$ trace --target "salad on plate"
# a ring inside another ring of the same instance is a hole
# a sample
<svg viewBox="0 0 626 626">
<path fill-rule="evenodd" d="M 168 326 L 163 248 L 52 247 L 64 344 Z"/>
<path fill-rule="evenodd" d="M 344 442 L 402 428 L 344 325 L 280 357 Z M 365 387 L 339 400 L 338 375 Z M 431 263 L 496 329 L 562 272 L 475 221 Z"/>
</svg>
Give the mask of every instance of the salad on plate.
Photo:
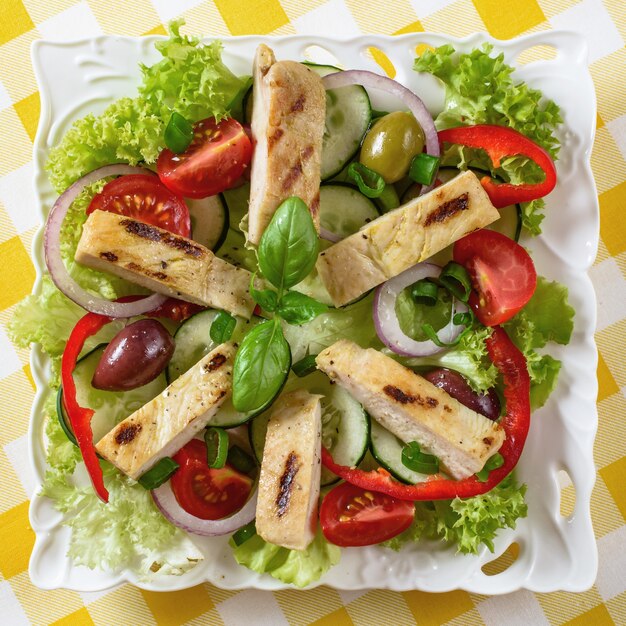
<svg viewBox="0 0 626 626">
<path fill-rule="evenodd" d="M 236 563 L 301 588 L 317 580 L 341 558 L 341 548 L 378 545 L 398 551 L 409 542 L 439 541 L 467 554 L 493 548 L 496 534 L 526 516 L 525 487 L 514 476 L 534 410 L 542 406 L 556 386 L 561 362 L 543 351 L 550 342 L 569 343 L 574 315 L 564 286 L 539 276 L 523 242 L 541 231 L 545 197 L 557 184 L 559 107 L 522 82 L 488 44 L 464 54 L 447 44 L 416 57 L 413 70 L 435 75 L 445 86 L 445 109 L 433 117 L 417 94 L 382 74 L 277 58 L 269 46 L 259 45 L 248 76 L 236 76 L 222 61 L 221 44 L 180 35 L 180 22 L 171 23 L 170 37 L 155 44 L 163 59 L 142 70 L 140 92 L 76 121 L 48 155 L 47 172 L 59 197 L 50 210 L 44 233 L 46 273 L 40 291 L 18 305 L 9 330 L 19 345 L 38 343 L 51 360 L 50 387 L 46 402 L 47 469 L 42 492 L 62 514 L 71 533 L 69 556 L 75 564 L 107 570 L 130 570 L 143 579 L 184 574 L 205 558 L 193 539 L 228 535 Z M 373 92 L 390 99 L 388 111 L 372 108 Z"/>
</svg>

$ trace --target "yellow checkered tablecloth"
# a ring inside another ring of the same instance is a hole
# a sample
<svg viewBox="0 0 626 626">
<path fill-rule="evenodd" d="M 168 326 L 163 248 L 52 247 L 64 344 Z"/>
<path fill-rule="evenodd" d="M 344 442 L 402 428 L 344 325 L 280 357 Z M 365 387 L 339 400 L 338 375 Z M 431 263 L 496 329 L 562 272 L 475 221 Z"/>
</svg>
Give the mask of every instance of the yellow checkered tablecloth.
<svg viewBox="0 0 626 626">
<path fill-rule="evenodd" d="M 625 0 L 396 0 L 388 3 L 377 0 L 243 0 L 0 0 L 0 397 L 0 623 L 7 624 L 222 624 L 443 624 L 626 624 L 626 370 L 623 359 L 626 354 L 626 9 Z M 223 591 L 207 584 L 171 594 L 145 592 L 128 585 L 101 594 L 38 590 L 30 584 L 26 567 L 35 537 L 28 523 L 28 498 L 33 489 L 27 459 L 28 416 L 35 389 L 28 365 L 28 352 L 11 346 L 5 330 L 15 304 L 30 292 L 36 275 L 29 254 L 32 238 L 38 226 L 32 189 L 32 144 L 39 118 L 39 96 L 30 60 L 30 43 L 41 38 L 61 40 L 107 33 L 130 35 L 165 33 L 164 23 L 182 14 L 190 32 L 218 35 L 306 33 L 343 36 L 371 32 L 390 34 L 420 31 L 438 31 L 459 37 L 480 30 L 502 39 L 555 27 L 579 31 L 589 39 L 590 67 L 598 95 L 598 129 L 592 160 L 601 206 L 601 238 L 599 256 L 590 273 L 598 296 L 599 398 L 600 424 L 594 453 L 599 473 L 592 501 L 592 515 L 601 558 L 597 584 L 585 594 L 535 594 L 525 591 L 492 598 L 459 591 L 438 595 L 415 592 L 398 593 L 386 591 L 342 592 L 323 587 L 310 591 Z"/>
</svg>

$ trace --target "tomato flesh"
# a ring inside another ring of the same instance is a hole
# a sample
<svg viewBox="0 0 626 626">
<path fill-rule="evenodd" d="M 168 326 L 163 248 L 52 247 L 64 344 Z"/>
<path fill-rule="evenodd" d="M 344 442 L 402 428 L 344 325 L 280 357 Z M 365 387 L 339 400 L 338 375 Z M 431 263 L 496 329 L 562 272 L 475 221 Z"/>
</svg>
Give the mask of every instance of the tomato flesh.
<svg viewBox="0 0 626 626">
<path fill-rule="evenodd" d="M 537 276 L 533 261 L 525 249 L 513 240 L 498 232 L 483 229 L 472 233 L 455 242 L 453 250 L 453 259 L 467 269 L 472 280 L 473 289 L 469 302 L 479 321 L 486 326 L 495 326 L 505 322 L 514 316 L 530 299 L 535 291 Z"/>
<path fill-rule="evenodd" d="M 189 211 L 187 206 L 182 198 L 171 191 L 160 182 L 157 176 L 146 174 L 130 174 L 115 179 L 106 184 L 100 193 L 94 196 L 87 210 L 87 215 L 96 210 L 102 210 L 128 216 L 141 221 L 185 237 L 189 237 L 191 233 L 191 225 Z"/>
<path fill-rule="evenodd" d="M 384 494 L 354 486 L 349 483 L 342 483 L 330 491 L 322 502 L 320 509 L 320 522 L 323 533 L 327 540 L 336 545 L 344 547 L 372 545 L 388 540 L 406 530 L 411 524 L 414 518 L 414 502 L 399 500 Z"/>
<path fill-rule="evenodd" d="M 157 172 L 162 182 L 175 193 L 192 198 L 202 198 L 217 194 L 233 186 L 248 167 L 252 156 L 252 144 L 242 125 L 232 118 L 226 118 L 217 123 L 214 117 L 195 123 L 193 140 L 185 152 L 177 154 L 166 148 L 161 152 L 157 161 Z"/>
<path fill-rule="evenodd" d="M 219 469 L 208 468 L 206 443 L 194 438 L 172 458 L 181 466 L 171 477 L 171 486 L 177 501 L 184 510 L 196 517 L 208 520 L 215 520 L 223 518 L 242 508 L 249 496 L 252 488 L 252 479 L 237 471 L 228 464 Z"/>
</svg>

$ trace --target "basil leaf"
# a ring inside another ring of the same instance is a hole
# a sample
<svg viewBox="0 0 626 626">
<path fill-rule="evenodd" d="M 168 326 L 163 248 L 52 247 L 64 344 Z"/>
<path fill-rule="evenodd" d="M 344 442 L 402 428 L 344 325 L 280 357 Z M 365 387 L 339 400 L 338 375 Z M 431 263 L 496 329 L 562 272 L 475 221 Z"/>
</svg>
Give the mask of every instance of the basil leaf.
<svg viewBox="0 0 626 626">
<path fill-rule="evenodd" d="M 231 315 L 224 311 L 220 311 L 214 319 L 210 327 L 209 333 L 211 340 L 217 344 L 220 344 L 230 340 L 237 324 L 237 320 Z"/>
<path fill-rule="evenodd" d="M 291 364 L 291 354 L 289 345 L 285 339 L 279 321 L 275 319 L 263 322 L 254 328 L 246 334 L 237 353 L 234 364 L 233 379 L 233 404 L 236 410 L 242 412 L 256 411 L 266 406 L 276 395 L 280 390 L 288 374 Z"/>
<path fill-rule="evenodd" d="M 258 250 L 258 261 L 261 272 L 280 291 L 287 289 L 303 280 L 313 268 L 317 259 L 319 243 L 318 236 L 310 213 L 305 203 L 297 197 L 291 197 L 283 202 L 276 211 L 270 223 L 262 235 Z"/>
<path fill-rule="evenodd" d="M 177 112 L 172 112 L 168 123 L 164 132 L 164 140 L 166 147 L 176 154 L 184 152 L 192 142 L 194 134 L 192 124 Z"/>
<path fill-rule="evenodd" d="M 250 293 L 255 302 L 260 305 L 263 310 L 267 312 L 272 312 L 276 311 L 278 304 L 278 294 L 274 291 L 269 289 L 257 290 L 254 286 L 254 281 L 256 277 L 256 272 L 251 276 L 249 288 Z"/>
<path fill-rule="evenodd" d="M 279 316 L 290 324 L 296 325 L 300 325 L 310 321 L 319 315 L 327 311 L 329 307 L 304 294 L 293 291 L 285 294 L 279 303 L 277 311 Z"/>
</svg>

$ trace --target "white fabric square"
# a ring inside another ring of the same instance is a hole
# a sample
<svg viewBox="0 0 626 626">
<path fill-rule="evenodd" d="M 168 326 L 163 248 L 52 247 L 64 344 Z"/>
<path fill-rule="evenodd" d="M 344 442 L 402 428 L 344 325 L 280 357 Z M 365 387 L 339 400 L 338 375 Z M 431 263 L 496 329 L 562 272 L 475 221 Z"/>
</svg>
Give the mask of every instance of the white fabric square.
<svg viewBox="0 0 626 626">
<path fill-rule="evenodd" d="M 11 172 L 0 178 L 0 201 L 9 215 L 18 233 L 21 234 L 38 225 L 40 221 L 38 214 L 38 206 L 34 190 L 32 161 Z"/>
<path fill-rule="evenodd" d="M 10 375 L 21 369 L 22 365 L 17 355 L 2 326 L 0 326 L 0 379 L 5 378 Z"/>
<path fill-rule="evenodd" d="M 623 318 L 626 307 L 626 281 L 615 260 L 610 258 L 590 268 L 589 273 L 597 295 L 597 307 L 598 311 L 597 330 L 600 331 Z"/>
<path fill-rule="evenodd" d="M 606 126 L 616 143 L 625 160 L 626 158 L 626 115 L 623 115 L 607 123 Z"/>
<path fill-rule="evenodd" d="M 0 82 L 0 111 L 12 105 L 12 101 L 2 82 Z"/>
<path fill-rule="evenodd" d="M 255 626 L 275 626 L 288 625 L 288 622 L 284 616 L 274 596 L 266 591 L 254 590 L 246 590 L 216 605 L 218 611 L 226 626 L 241 626 L 242 615 L 254 616 L 253 622 Z"/>
<path fill-rule="evenodd" d="M 550 625 L 537 599 L 531 591 L 521 590 L 514 593 L 492 597 L 478 604 L 477 607 L 480 614 L 487 626 L 495 626 L 501 624 L 507 624 L 507 626 Z"/>
<path fill-rule="evenodd" d="M 152 0 L 152 4 L 162 22 L 166 23 L 171 20 L 182 15 L 186 11 L 195 7 L 201 4 L 203 0 Z"/>
<path fill-rule="evenodd" d="M 329 1 L 291 22 L 298 34 L 303 34 L 330 37 L 343 37 L 356 36 L 362 34 L 353 16 L 342 0 L 329 0 Z"/>
<path fill-rule="evenodd" d="M 11 587 L 10 583 L 3 580 L 0 584 L 0 606 L 2 609 L 2 619 L 4 624 L 9 624 L 12 626 L 29 626 L 30 622 L 24 612 Z"/>
<path fill-rule="evenodd" d="M 25 493 L 29 496 L 34 493 L 37 487 L 34 476 L 31 469 L 28 450 L 28 435 L 24 435 L 14 440 L 4 446 L 4 450 L 20 481 L 24 489 Z"/>
<path fill-rule="evenodd" d="M 40 23 L 37 27 L 44 37 L 46 39 L 54 41 L 71 41 L 88 37 L 102 34 L 102 30 L 95 16 L 86 2 L 81 2 L 58 14 Z"/>
<path fill-rule="evenodd" d="M 556 15 L 549 20 L 553 27 L 578 32 L 586 39 L 589 46 L 589 63 L 593 63 L 599 59 L 619 49 L 625 45 L 619 32 L 601 0 L 582 0 L 584 1 Z"/>
<path fill-rule="evenodd" d="M 626 525 L 604 536 L 598 541 L 599 561 L 599 569 L 596 581 L 596 586 L 602 598 L 605 602 L 623 592 L 626 587 L 626 551 L 623 549 L 626 544 Z"/>
</svg>

